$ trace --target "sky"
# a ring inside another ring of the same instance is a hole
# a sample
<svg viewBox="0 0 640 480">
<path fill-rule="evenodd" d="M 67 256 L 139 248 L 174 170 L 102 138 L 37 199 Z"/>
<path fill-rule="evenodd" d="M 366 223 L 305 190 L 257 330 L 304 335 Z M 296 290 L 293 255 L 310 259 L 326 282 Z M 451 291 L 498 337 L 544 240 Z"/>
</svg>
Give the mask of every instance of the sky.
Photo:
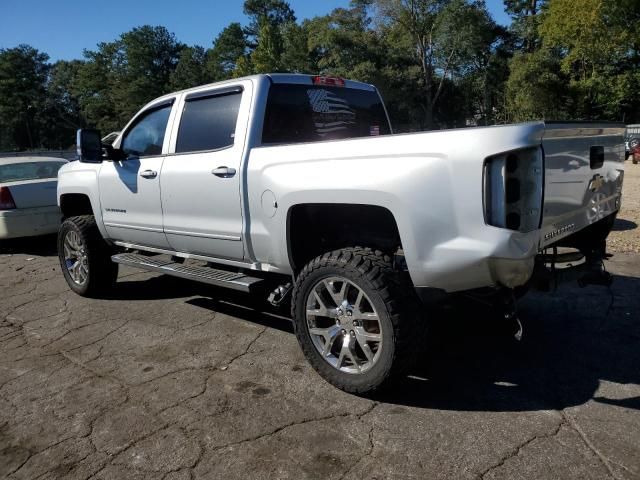
<svg viewBox="0 0 640 480">
<path fill-rule="evenodd" d="M 122 33 L 141 25 L 162 25 L 175 34 L 178 40 L 189 45 L 197 44 L 207 48 L 211 46 L 213 40 L 222 29 L 231 22 L 248 23 L 242 12 L 243 0 L 65 0 L 0 0 L 0 48 L 12 48 L 20 44 L 28 44 L 48 54 L 52 61 L 77 59 L 82 58 L 83 49 L 94 49 L 98 43 L 112 41 Z M 333 8 L 348 7 L 350 0 L 288 0 L 299 20 L 329 13 Z M 497 23 L 508 24 L 509 18 L 504 12 L 502 0 L 486 0 L 487 6 Z"/>
</svg>

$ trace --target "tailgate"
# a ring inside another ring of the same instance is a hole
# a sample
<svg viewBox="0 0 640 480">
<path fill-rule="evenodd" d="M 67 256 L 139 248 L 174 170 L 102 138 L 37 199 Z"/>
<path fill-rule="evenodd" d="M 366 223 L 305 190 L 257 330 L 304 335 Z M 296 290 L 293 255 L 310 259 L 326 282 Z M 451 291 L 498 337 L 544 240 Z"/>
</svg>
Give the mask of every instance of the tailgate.
<svg viewBox="0 0 640 480">
<path fill-rule="evenodd" d="M 624 159 L 624 125 L 610 124 L 594 124 L 546 123 L 543 144 L 545 155 L 545 184 L 541 247 L 546 246 L 582 229 L 619 210 L 623 177 Z"/>
</svg>

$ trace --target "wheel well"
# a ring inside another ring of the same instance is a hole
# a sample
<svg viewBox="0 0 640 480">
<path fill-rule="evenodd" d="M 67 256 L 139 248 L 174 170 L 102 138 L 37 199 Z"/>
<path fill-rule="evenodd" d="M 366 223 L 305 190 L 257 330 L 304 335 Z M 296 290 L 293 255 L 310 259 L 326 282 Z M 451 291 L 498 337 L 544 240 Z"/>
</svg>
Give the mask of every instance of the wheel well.
<svg viewBox="0 0 640 480">
<path fill-rule="evenodd" d="M 287 233 L 287 243 L 290 263 L 296 272 L 312 259 L 326 252 L 340 248 L 356 246 L 369 247 L 393 254 L 401 245 L 399 231 L 392 213 L 384 207 L 370 205 L 350 204 L 303 204 L 293 206 L 288 212 Z"/>
<path fill-rule="evenodd" d="M 92 215 L 93 213 L 89 197 L 84 194 L 63 194 L 60 199 L 60 208 L 65 218 L 82 215 Z"/>
</svg>

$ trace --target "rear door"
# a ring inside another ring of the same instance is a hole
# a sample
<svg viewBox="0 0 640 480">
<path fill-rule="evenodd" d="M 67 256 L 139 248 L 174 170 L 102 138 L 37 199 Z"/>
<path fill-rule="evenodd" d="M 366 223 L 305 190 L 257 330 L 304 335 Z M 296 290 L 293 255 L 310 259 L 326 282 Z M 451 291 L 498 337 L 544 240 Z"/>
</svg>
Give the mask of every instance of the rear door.
<svg viewBox="0 0 640 480">
<path fill-rule="evenodd" d="M 160 248 L 170 248 L 162 227 L 162 214 L 160 192 L 160 177 L 165 153 L 168 147 L 168 132 L 174 99 L 161 101 L 141 112 L 127 128 L 120 143 L 120 147 L 128 157 L 124 161 L 103 161 L 99 174 L 99 185 L 103 222 L 110 238 L 129 243 Z"/>
<path fill-rule="evenodd" d="M 251 82 L 245 81 L 234 85 L 205 89 L 185 95 L 181 104 L 177 130 L 173 133 L 171 152 L 164 161 L 161 179 L 162 202 L 164 230 L 172 249 L 179 252 L 236 260 L 242 260 L 244 255 L 242 236 L 242 220 L 240 190 L 241 166 L 249 117 L 252 88 Z"/>
</svg>

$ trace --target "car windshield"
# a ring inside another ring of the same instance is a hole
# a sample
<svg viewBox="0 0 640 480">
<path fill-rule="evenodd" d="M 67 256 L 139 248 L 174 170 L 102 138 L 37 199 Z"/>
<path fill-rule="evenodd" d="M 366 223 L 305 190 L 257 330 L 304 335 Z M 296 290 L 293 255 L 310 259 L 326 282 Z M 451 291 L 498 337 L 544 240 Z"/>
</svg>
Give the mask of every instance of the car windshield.
<svg viewBox="0 0 640 480">
<path fill-rule="evenodd" d="M 310 142 L 383 135 L 390 133 L 390 126 L 382 103 L 376 91 L 332 86 L 275 84 L 270 87 L 263 130 L 262 143 L 268 144 Z"/>
<path fill-rule="evenodd" d="M 67 162 L 61 161 L 59 162 L 35 162 L 15 163 L 4 165 L 0 165 L 0 183 L 41 179 L 46 179 L 57 178 L 58 170 Z"/>
</svg>

